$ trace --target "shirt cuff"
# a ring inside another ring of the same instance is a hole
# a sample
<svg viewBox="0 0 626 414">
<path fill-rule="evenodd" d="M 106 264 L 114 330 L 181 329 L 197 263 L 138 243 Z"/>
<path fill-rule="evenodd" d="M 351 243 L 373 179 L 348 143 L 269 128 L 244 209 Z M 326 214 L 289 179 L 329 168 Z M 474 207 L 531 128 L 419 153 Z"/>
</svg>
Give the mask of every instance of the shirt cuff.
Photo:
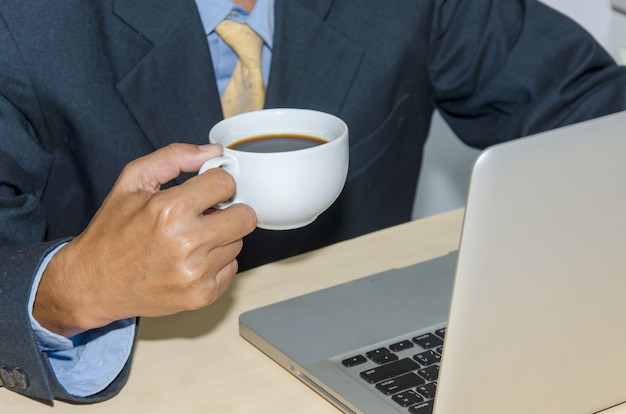
<svg viewBox="0 0 626 414">
<path fill-rule="evenodd" d="M 107 326 L 85 332 L 69 339 L 54 333 L 42 327 L 33 316 L 33 309 L 36 293 L 44 271 L 54 254 L 68 243 L 59 246 L 48 254 L 44 259 L 35 277 L 29 299 L 28 308 L 31 325 L 40 350 L 48 353 L 49 360 L 59 382 L 69 394 L 79 397 L 86 397 L 101 391 L 109 385 L 120 373 L 130 356 L 135 336 L 136 322 L 134 318 L 117 321 Z"/>
</svg>

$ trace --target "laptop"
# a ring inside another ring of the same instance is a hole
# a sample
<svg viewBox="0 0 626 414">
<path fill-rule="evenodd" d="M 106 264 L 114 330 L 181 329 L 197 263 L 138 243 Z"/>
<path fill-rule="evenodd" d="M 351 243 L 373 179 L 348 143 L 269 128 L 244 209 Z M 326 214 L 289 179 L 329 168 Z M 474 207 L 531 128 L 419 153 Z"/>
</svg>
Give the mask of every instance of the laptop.
<svg viewBox="0 0 626 414">
<path fill-rule="evenodd" d="M 600 412 L 626 401 L 626 112 L 493 146 L 482 153 L 473 167 L 459 250 L 426 262 L 391 270 L 253 310 L 240 315 L 240 335 L 345 413 L 526 414 L 587 414 Z"/>
</svg>

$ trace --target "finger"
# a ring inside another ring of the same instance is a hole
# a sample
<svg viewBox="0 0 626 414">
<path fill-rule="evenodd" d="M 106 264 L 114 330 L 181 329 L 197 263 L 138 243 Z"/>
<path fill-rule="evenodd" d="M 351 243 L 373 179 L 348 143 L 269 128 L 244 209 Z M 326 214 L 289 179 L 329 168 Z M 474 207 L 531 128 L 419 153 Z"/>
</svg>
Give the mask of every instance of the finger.
<svg viewBox="0 0 626 414">
<path fill-rule="evenodd" d="M 234 260 L 229 263 L 213 277 L 207 279 L 196 289 L 188 296 L 186 297 L 184 302 L 186 310 L 194 310 L 202 308 L 215 302 L 219 297 L 223 295 L 231 284 L 237 272 L 237 261 Z"/>
<path fill-rule="evenodd" d="M 232 205 L 225 209 L 216 211 L 211 214 L 199 216 L 199 221 L 202 223 L 200 227 L 204 234 L 205 240 L 207 240 L 206 249 L 210 250 L 218 246 L 225 246 L 241 239 L 253 231 L 256 227 L 257 219 L 253 209 L 247 205 L 239 203 Z"/>
<path fill-rule="evenodd" d="M 177 177 L 183 172 L 197 172 L 204 162 L 222 154 L 222 147 L 214 144 L 200 146 L 178 143 L 169 145 L 143 157 L 136 159 L 127 165 L 120 176 L 119 186 L 129 191 L 143 190 L 151 192 L 157 192 L 161 186 Z"/>
<path fill-rule="evenodd" d="M 222 263 L 220 266 L 207 271 L 202 278 L 195 283 L 192 289 L 187 290 L 187 294 L 182 298 L 181 305 L 187 310 L 192 310 L 204 307 L 212 303 L 220 297 L 229 287 L 238 270 L 238 261 L 234 258 L 241 249 L 242 243 L 238 242 L 212 250 L 210 255 L 206 256 L 204 260 L 213 264 Z M 227 258 L 225 262 L 221 260 Z"/>
<path fill-rule="evenodd" d="M 184 203 L 190 214 L 196 215 L 200 215 L 210 208 L 220 203 L 228 201 L 235 193 L 236 185 L 232 176 L 224 170 L 220 168 L 211 169 L 204 173 L 193 177 L 189 179 L 184 183 L 161 192 L 157 195 L 170 199 L 166 203 L 171 206 L 174 203 Z"/>
<path fill-rule="evenodd" d="M 238 269 L 238 264 L 237 260 L 234 260 L 229 263 L 217 273 L 210 284 L 210 288 L 207 297 L 211 304 L 218 298 L 223 295 L 228 288 L 231 284 L 237 273 Z"/>
</svg>

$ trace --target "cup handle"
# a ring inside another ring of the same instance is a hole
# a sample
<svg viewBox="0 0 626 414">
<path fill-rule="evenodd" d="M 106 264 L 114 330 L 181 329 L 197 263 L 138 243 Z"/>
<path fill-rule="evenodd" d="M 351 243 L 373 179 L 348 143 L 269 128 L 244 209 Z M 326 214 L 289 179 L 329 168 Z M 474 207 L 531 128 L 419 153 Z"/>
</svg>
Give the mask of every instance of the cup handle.
<svg viewBox="0 0 626 414">
<path fill-rule="evenodd" d="M 207 160 L 201 167 L 197 175 L 204 173 L 210 169 L 217 168 L 222 168 L 232 176 L 237 182 L 237 171 L 238 171 L 236 159 L 226 154 L 221 156 Z M 220 203 L 214 207 L 223 209 L 233 204 L 242 202 L 238 200 L 235 194 L 230 200 Z"/>
</svg>

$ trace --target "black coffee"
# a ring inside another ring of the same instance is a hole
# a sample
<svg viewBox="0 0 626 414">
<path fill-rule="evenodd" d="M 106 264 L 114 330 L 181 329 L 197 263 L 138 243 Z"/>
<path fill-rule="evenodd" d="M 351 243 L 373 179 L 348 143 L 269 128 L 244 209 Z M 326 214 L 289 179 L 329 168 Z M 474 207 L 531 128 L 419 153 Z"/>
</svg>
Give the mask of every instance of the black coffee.
<svg viewBox="0 0 626 414">
<path fill-rule="evenodd" d="M 246 152 L 267 153 L 294 151 L 314 147 L 328 142 L 328 141 L 318 137 L 294 134 L 273 134 L 247 138 L 230 144 L 228 148 Z"/>
</svg>

